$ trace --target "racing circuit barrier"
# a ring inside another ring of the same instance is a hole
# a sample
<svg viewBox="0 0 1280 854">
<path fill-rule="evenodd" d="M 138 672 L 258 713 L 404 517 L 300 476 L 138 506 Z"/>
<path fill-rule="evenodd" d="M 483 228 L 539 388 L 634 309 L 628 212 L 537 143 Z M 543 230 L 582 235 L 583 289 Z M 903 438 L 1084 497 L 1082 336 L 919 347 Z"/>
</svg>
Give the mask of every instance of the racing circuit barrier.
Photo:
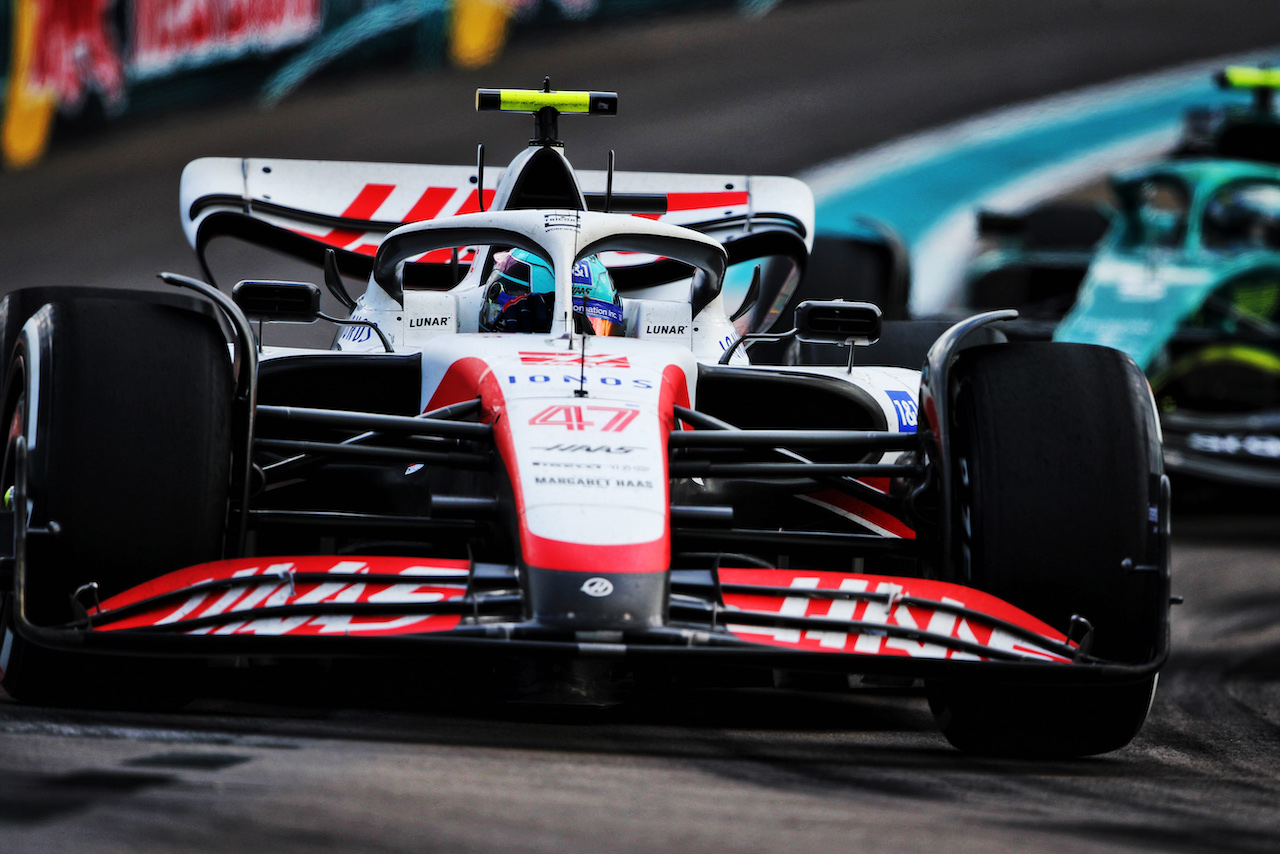
<svg viewBox="0 0 1280 854">
<path fill-rule="evenodd" d="M 735 6 L 746 15 L 761 16 L 781 0 L 0 0 L 0 68 L 4 68 L 0 124 L 0 148 L 6 168 L 19 168 L 39 162 L 53 137 L 85 132 L 127 115 L 157 114 L 190 105 L 251 96 L 271 107 L 320 72 L 355 73 L 365 68 L 407 64 L 426 71 L 446 63 L 474 69 L 494 61 L 512 31 L 673 14 L 715 7 Z"/>
</svg>

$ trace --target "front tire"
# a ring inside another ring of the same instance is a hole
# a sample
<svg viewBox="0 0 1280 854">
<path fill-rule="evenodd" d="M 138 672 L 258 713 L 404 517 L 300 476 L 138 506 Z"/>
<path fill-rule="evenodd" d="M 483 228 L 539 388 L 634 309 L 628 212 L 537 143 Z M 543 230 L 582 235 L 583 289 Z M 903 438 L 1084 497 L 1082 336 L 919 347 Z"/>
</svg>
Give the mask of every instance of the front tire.
<svg viewBox="0 0 1280 854">
<path fill-rule="evenodd" d="M 230 475 L 232 376 L 227 344 L 217 323 L 197 301 L 172 300 L 139 293 L 124 297 L 93 296 L 55 301 L 37 310 L 18 339 L 5 396 L 10 429 L 2 488 L 14 485 L 14 442 L 20 434 L 28 442 L 28 494 L 31 527 L 46 528 L 55 521 L 59 533 L 28 535 L 26 618 L 37 626 L 58 626 L 75 618 L 70 594 L 85 583 L 96 582 L 103 599 L 172 570 L 221 557 Z M 171 669 L 135 659 L 83 655 L 36 646 L 16 631 L 13 596 L 8 601 L 4 639 L 9 652 L 0 683 L 13 698 L 41 705 L 139 705 L 173 687 Z"/>
<path fill-rule="evenodd" d="M 1167 623 L 1165 528 L 1168 509 L 1154 415 L 1145 379 L 1132 361 L 1118 351 L 1086 345 L 1030 343 L 978 347 L 964 352 L 956 363 L 953 424 L 958 546 L 956 581 L 994 594 L 1064 632 L 1075 614 L 1087 618 L 1094 628 L 1092 654 L 1112 662 L 1144 665 L 1160 653 Z M 1156 684 L 1154 675 L 1130 683 L 1069 686 L 937 682 L 929 686 L 930 705 L 946 737 L 957 747 L 972 753 L 1019 756 L 1080 756 L 1107 752 L 1128 744 L 1144 722 Z"/>
</svg>

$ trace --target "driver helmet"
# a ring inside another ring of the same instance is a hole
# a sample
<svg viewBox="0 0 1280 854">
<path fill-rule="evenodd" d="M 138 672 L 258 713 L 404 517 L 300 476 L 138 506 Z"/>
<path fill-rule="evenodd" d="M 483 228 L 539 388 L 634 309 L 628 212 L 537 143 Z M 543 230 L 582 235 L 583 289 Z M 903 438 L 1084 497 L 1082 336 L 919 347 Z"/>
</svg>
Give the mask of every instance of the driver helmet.
<svg viewBox="0 0 1280 854">
<path fill-rule="evenodd" d="M 479 324 L 481 330 L 491 332 L 546 332 L 550 330 L 554 295 L 554 276 L 551 266 L 538 256 L 521 248 L 496 253 L 494 266 L 484 286 L 485 294 Z M 608 270 L 597 256 L 590 255 L 577 262 L 572 271 L 573 310 L 576 330 L 589 334 L 619 336 L 624 335 L 624 317 L 620 299 Z"/>
<path fill-rule="evenodd" d="M 1267 248 L 1280 249 L 1280 185 L 1268 184 L 1248 184 L 1219 193 L 1206 205 L 1205 217 L 1209 244 L 1234 249 Z"/>
</svg>

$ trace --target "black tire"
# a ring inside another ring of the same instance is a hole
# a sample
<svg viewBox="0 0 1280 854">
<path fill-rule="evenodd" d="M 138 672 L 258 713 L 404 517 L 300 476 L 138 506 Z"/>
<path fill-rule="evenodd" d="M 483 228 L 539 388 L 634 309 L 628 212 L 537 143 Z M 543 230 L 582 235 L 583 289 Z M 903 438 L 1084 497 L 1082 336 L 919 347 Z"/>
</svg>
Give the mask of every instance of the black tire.
<svg viewBox="0 0 1280 854">
<path fill-rule="evenodd" d="M 1096 204 L 1070 201 L 1051 201 L 1036 206 L 1022 214 L 1010 217 L 980 213 L 979 228 L 983 233 L 983 223 L 993 221 L 1003 226 L 994 230 L 1014 237 L 1019 251 L 1013 257 L 1020 259 L 986 271 L 967 284 L 967 305 L 976 310 L 1018 308 L 1023 317 L 1041 320 L 1059 320 L 1073 307 L 1097 245 L 1110 226 L 1110 219 Z M 1067 261 L 1065 256 L 1075 255 L 1075 261 Z"/>
<path fill-rule="evenodd" d="M 1022 243 L 1025 250 L 1089 250 L 1096 246 L 1110 226 L 1110 218 L 1098 204 L 1088 202 L 1050 201 L 1033 207 L 1023 215 Z"/>
<path fill-rule="evenodd" d="M 910 274 L 906 252 L 899 238 L 885 227 L 879 238 L 838 237 L 820 235 L 815 238 L 805 275 L 782 316 L 784 323 L 789 323 L 796 304 L 803 300 L 819 300 L 842 299 L 853 301 L 869 301 L 878 305 L 886 319 L 898 320 L 908 317 Z"/>
<path fill-rule="evenodd" d="M 7 369 L 13 356 L 15 347 L 24 324 L 32 315 L 46 304 L 84 299 L 98 299 L 108 296 L 119 299 L 136 300 L 186 307 L 196 310 L 201 310 L 211 318 L 216 318 L 211 306 L 199 302 L 185 294 L 150 291 L 107 291 L 100 287 L 59 285 L 25 288 L 8 293 L 0 302 L 0 363 Z"/>
<path fill-rule="evenodd" d="M 792 327 L 796 307 L 805 300 L 828 300 L 865 301 L 877 304 L 886 320 L 901 320 L 909 317 L 910 268 L 908 252 L 900 237 L 885 225 L 873 224 L 871 230 L 880 234 L 863 237 L 820 235 L 815 238 L 803 276 L 769 329 L 759 331 L 784 332 Z M 757 364 L 789 364 L 822 365 L 843 364 L 847 361 L 848 351 L 835 345 L 781 342 L 757 342 L 751 345 L 751 360 Z"/>
<path fill-rule="evenodd" d="M 1117 351 L 1088 345 L 1029 343 L 977 347 L 964 352 L 956 363 L 953 425 L 958 545 L 955 580 L 998 596 L 1065 632 L 1074 613 L 1087 618 L 1094 628 L 1092 655 L 1132 665 L 1152 661 L 1164 642 L 1168 603 L 1161 573 L 1167 571 L 1162 516 L 1167 513 L 1154 415 L 1144 377 L 1131 360 Z M 1145 719 L 1156 681 L 1151 677 L 1132 684 L 1074 687 L 941 683 L 930 684 L 930 704 L 948 740 L 960 749 L 981 754 L 1028 756 L 1082 756 L 1110 751 L 1129 743 Z M 1121 568 L 1126 559 L 1136 566 L 1161 566 L 1161 572 L 1130 572 Z"/>
<path fill-rule="evenodd" d="M 100 291 L 94 295 L 56 301 L 35 312 L 32 334 L 19 337 L 5 395 L 10 435 L 2 488 L 13 485 L 13 438 L 20 431 L 30 444 L 28 482 L 32 527 L 43 528 L 56 521 L 59 533 L 28 537 L 27 618 L 37 626 L 55 626 L 75 618 L 69 595 L 84 583 L 97 582 L 102 599 L 175 569 L 220 558 L 226 520 L 231 453 L 232 371 L 226 340 L 203 304 L 137 294 L 115 299 Z M 11 650 L 0 683 L 13 698 L 41 704 L 134 705 L 145 703 L 160 671 L 138 660 L 70 654 L 37 646 L 13 631 L 13 601 L 9 596 L 5 641 Z M 31 400 L 38 400 L 37 411 L 26 411 Z"/>
<path fill-rule="evenodd" d="M 966 304 L 971 310 L 980 311 L 1017 308 L 1022 317 L 1044 322 L 1061 320 L 1073 307 L 1088 269 L 1087 263 L 1071 264 L 1040 264 L 1028 261 L 1008 264 L 986 272 L 969 283 Z"/>
</svg>

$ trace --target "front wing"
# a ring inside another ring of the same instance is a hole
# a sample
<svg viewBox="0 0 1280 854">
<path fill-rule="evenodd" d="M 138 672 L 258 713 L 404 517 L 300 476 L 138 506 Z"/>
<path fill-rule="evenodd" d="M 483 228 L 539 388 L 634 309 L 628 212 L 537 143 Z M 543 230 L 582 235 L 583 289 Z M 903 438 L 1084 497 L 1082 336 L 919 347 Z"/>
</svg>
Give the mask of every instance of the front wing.
<svg viewBox="0 0 1280 854">
<path fill-rule="evenodd" d="M 670 572 L 670 618 L 665 626 L 614 632 L 567 632 L 525 620 L 517 570 L 510 566 L 453 560 L 371 556 L 305 556 L 224 560 L 182 569 L 100 602 L 83 602 L 83 617 L 74 624 L 56 629 L 20 624 L 18 629 L 39 644 L 103 652 L 211 657 L 246 655 L 340 656 L 369 655 L 492 654 L 602 656 L 640 661 L 700 659 L 785 669 L 948 678 L 981 670 L 981 678 L 1062 682 L 1128 681 L 1147 677 L 1163 663 L 1164 649 L 1151 662 L 1139 665 L 1109 663 L 1090 656 L 1087 622 L 1067 628 L 1073 637 L 985 592 L 942 581 L 840 572 L 730 567 Z"/>
<path fill-rule="evenodd" d="M 1165 464 L 1170 471 L 1229 484 L 1251 487 L 1280 488 L 1280 409 L 1246 414 L 1227 413 L 1207 415 L 1182 412 L 1166 412 L 1161 415 Z"/>
</svg>

